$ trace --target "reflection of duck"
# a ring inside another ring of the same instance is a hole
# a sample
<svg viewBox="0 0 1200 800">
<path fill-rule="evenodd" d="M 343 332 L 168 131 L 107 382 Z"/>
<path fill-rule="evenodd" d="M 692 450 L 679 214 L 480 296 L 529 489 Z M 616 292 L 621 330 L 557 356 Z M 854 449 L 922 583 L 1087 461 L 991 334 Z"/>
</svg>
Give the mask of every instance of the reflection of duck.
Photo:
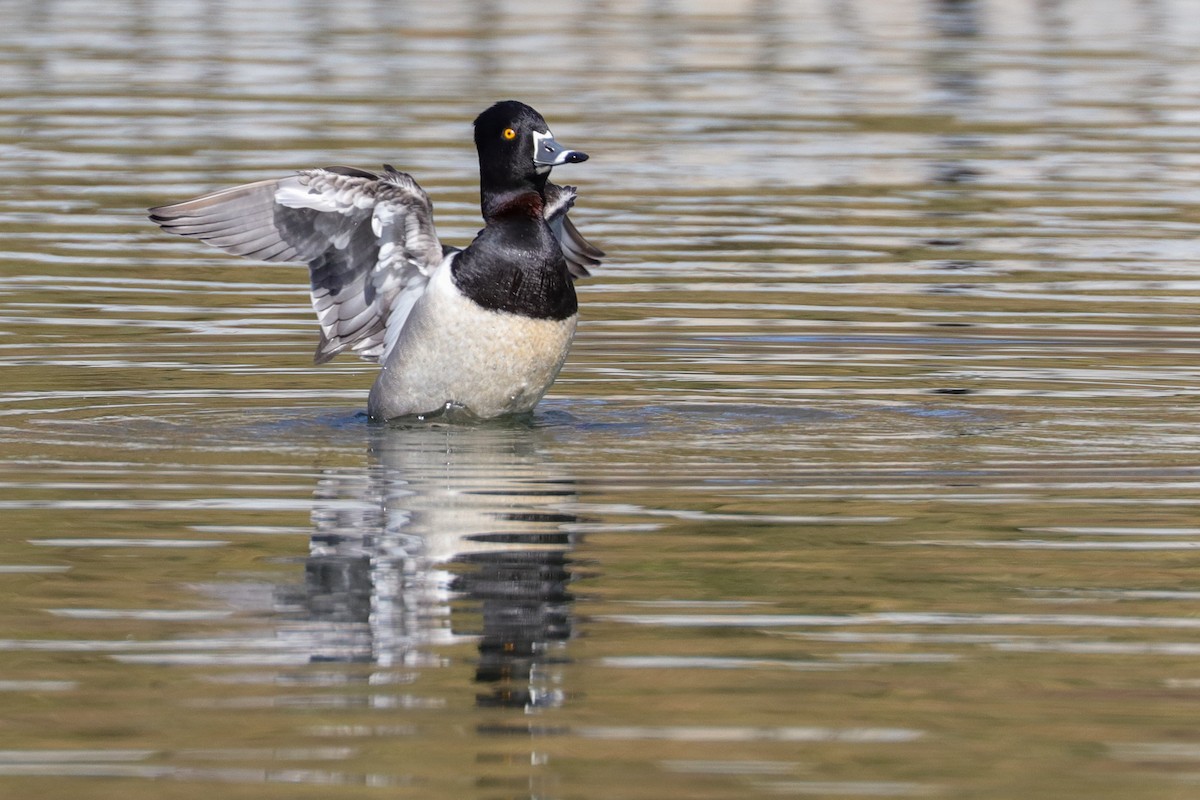
<svg viewBox="0 0 1200 800">
<path fill-rule="evenodd" d="M 235 187 L 176 204 L 151 209 L 151 219 L 169 231 L 198 238 L 234 254 L 277 262 L 302 261 L 309 263 L 313 304 L 323 331 L 315 357 L 319 364 L 348 349 L 383 365 L 367 401 L 370 416 L 382 419 L 437 412 L 458 405 L 483 418 L 530 411 L 553 382 L 566 356 L 577 322 L 577 301 L 572 282 L 604 255 L 580 235 L 566 215 L 575 201 L 575 189 L 547 182 L 552 167 L 587 160 L 586 154 L 559 146 L 539 112 L 510 100 L 493 106 L 474 120 L 485 227 L 465 250 L 442 246 L 435 230 L 430 199 L 412 177 L 386 166 L 384 176 L 348 167 L 304 170 L 295 176 Z"/>
<path fill-rule="evenodd" d="M 366 469 L 328 471 L 319 483 L 303 598 L 290 599 L 289 605 L 305 607 L 315 660 L 366 661 L 382 666 L 430 664 L 429 646 L 461 640 L 463 635 L 478 637 L 479 659 L 475 679 L 494 688 L 476 698 L 481 705 L 533 706 L 558 704 L 562 693 L 538 685 L 540 668 L 554 664 L 554 645 L 570 638 L 569 550 L 574 517 L 557 509 L 576 494 L 571 480 L 553 475 L 538 455 L 536 429 L 451 426 L 372 430 L 371 463 Z"/>
</svg>

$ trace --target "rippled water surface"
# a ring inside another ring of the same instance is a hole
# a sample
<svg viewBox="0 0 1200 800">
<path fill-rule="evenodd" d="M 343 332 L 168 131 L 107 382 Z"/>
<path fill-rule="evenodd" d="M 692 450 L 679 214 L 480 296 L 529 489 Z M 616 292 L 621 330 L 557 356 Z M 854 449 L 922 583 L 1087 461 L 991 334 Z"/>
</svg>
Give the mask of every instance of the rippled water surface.
<svg viewBox="0 0 1200 800">
<path fill-rule="evenodd" d="M 0 56 L 0 720 L 0 796 L 19 798 L 756 798 L 760 797 L 1189 798 L 1200 795 L 1200 277 L 1200 15 L 1191 0 L 817 0 L 526 2 L 81 2 L 4 0 Z M 490 102 L 513 96 L 537 106 L 562 140 L 593 155 L 557 178 L 581 187 L 575 222 L 611 256 L 580 288 L 583 323 L 562 377 L 531 419 L 478 426 L 376 427 L 361 415 L 374 367 L 345 358 L 317 368 L 304 267 L 252 264 L 153 229 L 145 207 L 313 165 L 390 163 L 415 174 L 433 197 L 443 238 L 461 245 L 480 227 L 470 120 Z"/>
</svg>

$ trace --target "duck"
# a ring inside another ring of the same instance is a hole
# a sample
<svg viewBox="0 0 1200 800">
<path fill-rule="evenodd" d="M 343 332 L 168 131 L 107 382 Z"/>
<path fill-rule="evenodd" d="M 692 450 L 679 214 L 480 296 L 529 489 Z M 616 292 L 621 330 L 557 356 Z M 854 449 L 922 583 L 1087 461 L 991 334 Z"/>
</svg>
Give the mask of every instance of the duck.
<svg viewBox="0 0 1200 800">
<path fill-rule="evenodd" d="M 478 420 L 529 413 L 545 395 L 563 366 L 576 331 L 579 311 L 574 281 L 589 275 L 605 254 L 580 234 L 568 216 L 575 203 L 577 188 L 548 181 L 552 168 L 587 161 L 588 155 L 558 143 L 541 113 L 520 101 L 498 101 L 474 119 L 474 139 L 479 161 L 481 209 L 484 226 L 463 249 L 442 243 L 435 228 L 431 200 L 412 176 L 385 164 L 381 174 L 343 165 L 306 169 L 284 178 L 258 181 L 149 209 L 150 220 L 167 232 L 195 238 L 231 254 L 269 262 L 305 262 L 309 267 L 311 300 L 321 331 L 313 362 L 319 365 L 346 351 L 381 365 L 366 403 L 369 418 L 380 421 L 439 416 L 452 411 Z"/>
</svg>

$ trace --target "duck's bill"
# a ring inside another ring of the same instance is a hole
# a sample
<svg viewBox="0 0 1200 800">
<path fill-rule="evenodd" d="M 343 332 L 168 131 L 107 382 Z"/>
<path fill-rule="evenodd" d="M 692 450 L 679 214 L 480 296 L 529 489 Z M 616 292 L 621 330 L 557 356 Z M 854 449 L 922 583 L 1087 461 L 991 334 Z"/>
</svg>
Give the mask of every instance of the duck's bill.
<svg viewBox="0 0 1200 800">
<path fill-rule="evenodd" d="M 550 133 L 542 133 L 534 132 L 535 151 L 534 156 L 535 165 L 543 167 L 551 167 L 569 163 L 578 163 L 588 160 L 588 155 L 580 151 L 568 149 L 559 144 Z"/>
</svg>

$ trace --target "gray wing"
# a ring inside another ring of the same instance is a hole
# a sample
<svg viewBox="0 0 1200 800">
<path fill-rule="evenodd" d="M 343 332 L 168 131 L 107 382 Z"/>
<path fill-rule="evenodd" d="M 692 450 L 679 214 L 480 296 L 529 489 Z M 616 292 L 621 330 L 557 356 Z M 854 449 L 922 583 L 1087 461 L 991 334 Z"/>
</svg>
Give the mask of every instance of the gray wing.
<svg viewBox="0 0 1200 800">
<path fill-rule="evenodd" d="M 544 216 L 559 243 L 573 279 L 590 276 L 589 267 L 593 268 L 599 266 L 605 254 L 582 236 L 568 217 L 567 212 L 573 207 L 576 196 L 576 188 L 572 186 L 559 186 L 547 182 L 544 193 Z"/>
<path fill-rule="evenodd" d="M 310 270 L 312 303 L 321 327 L 321 339 L 313 360 L 321 364 L 348 348 L 369 360 L 381 360 L 397 331 L 388 336 L 388 329 L 400 327 L 443 255 L 433 222 L 432 205 L 422 188 L 408 175 L 385 165 L 384 176 L 343 166 L 306 170 L 288 178 L 262 181 L 219 191 L 183 202 L 150 209 L 150 219 L 169 232 L 194 237 L 233 254 L 273 262 L 306 262 Z"/>
</svg>

